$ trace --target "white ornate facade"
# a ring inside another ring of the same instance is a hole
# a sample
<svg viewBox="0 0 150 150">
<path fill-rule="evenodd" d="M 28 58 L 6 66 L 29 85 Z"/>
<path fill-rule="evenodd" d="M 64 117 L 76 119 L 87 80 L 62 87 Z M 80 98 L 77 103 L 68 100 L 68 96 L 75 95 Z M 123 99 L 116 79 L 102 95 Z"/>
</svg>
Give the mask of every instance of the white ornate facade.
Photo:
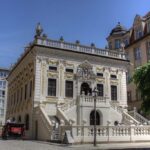
<svg viewBox="0 0 150 150">
<path fill-rule="evenodd" d="M 7 100 L 7 81 L 6 79 L 8 75 L 9 71 L 9 70 L 5 68 L 1 68 L 0 66 L 0 126 L 3 125 L 4 125 L 5 121 L 6 110 Z"/>
<path fill-rule="evenodd" d="M 34 42 L 29 46 L 13 68 L 8 78 L 8 100 L 7 119 L 12 119 L 13 121 L 25 123 L 26 127 L 26 134 L 27 138 L 46 140 L 59 140 L 63 141 L 65 133 L 70 136 L 73 142 L 92 142 L 93 136 L 93 128 L 94 116 L 93 112 L 94 106 L 94 98 L 92 94 L 93 89 L 97 86 L 98 92 L 96 99 L 97 108 L 96 109 L 97 113 L 96 118 L 98 140 L 107 141 L 108 137 L 108 129 L 110 134 L 114 134 L 114 138 L 110 137 L 110 141 L 120 140 L 120 134 L 116 135 L 119 131 L 127 136 L 126 140 L 130 139 L 131 130 L 129 126 L 123 126 L 121 130 L 115 126 L 123 124 L 125 125 L 138 124 L 141 122 L 133 118 L 139 115 L 135 112 L 130 115 L 127 112 L 126 77 L 126 73 L 128 62 L 124 54 L 104 49 L 99 49 L 92 45 L 91 47 L 87 46 L 83 46 L 78 43 L 74 44 L 65 42 L 62 39 L 58 41 L 47 39 L 46 35 L 41 36 L 42 28 L 38 25 Z M 142 123 L 148 121 L 143 118 Z"/>
</svg>

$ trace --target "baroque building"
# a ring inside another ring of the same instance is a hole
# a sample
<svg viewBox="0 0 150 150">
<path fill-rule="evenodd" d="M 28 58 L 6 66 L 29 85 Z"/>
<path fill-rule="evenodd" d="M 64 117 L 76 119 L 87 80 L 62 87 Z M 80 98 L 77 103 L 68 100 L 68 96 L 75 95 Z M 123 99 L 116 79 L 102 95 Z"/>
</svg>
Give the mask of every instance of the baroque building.
<svg viewBox="0 0 150 150">
<path fill-rule="evenodd" d="M 135 85 L 133 83 L 129 82 L 133 74 L 135 69 L 136 69 L 140 66 L 145 64 L 146 63 L 150 60 L 150 12 L 149 12 L 144 16 L 136 15 L 133 22 L 133 26 L 129 29 L 124 28 L 120 23 L 113 29 L 107 39 L 109 47 L 109 49 L 116 49 L 118 52 L 123 46 L 127 54 L 128 58 L 130 61 L 130 67 L 128 68 L 127 79 L 127 94 L 129 109 L 133 109 L 133 107 L 137 107 L 139 110 L 141 105 L 141 100 L 140 93 L 137 89 Z"/>
<path fill-rule="evenodd" d="M 13 67 L 8 77 L 8 92 L 7 115 L 7 119 L 10 119 L 11 121 L 20 122 L 25 124 L 25 133 L 26 137 L 32 139 L 65 141 L 66 136 L 71 143 L 92 142 L 94 133 L 93 125 L 95 121 L 97 126 L 96 133 L 97 131 L 98 141 L 121 141 L 119 140 L 128 141 L 136 140 L 132 134 L 141 134 L 136 132 L 137 128 L 131 128 L 128 126 L 121 126 L 122 124 L 127 125 L 149 123 L 146 119 L 138 116 L 141 120 L 136 120 L 136 112 L 129 114 L 127 110 L 126 71 L 127 73 L 127 67 L 129 63 L 123 51 L 116 52 L 112 50 L 96 48 L 94 44 L 87 46 L 82 45 L 78 42 L 74 43 L 65 42 L 62 37 L 58 40 L 52 40 L 47 38 L 46 34 L 42 34 L 43 30 L 39 23 L 36 28 L 36 34 L 33 42 L 25 49 L 24 53 Z M 94 113 L 94 101 L 96 98 L 96 113 Z M 96 87 L 97 93 L 93 98 L 93 91 Z M 142 134 L 142 140 L 146 140 L 143 136 Z M 126 137 L 121 139 L 120 136 Z M 150 128 L 146 128 L 147 131 Z"/>
<path fill-rule="evenodd" d="M 7 81 L 6 79 L 9 73 L 9 70 L 5 68 L 0 67 L 0 126 L 4 124 L 5 122 L 6 107 L 7 103 Z"/>
</svg>

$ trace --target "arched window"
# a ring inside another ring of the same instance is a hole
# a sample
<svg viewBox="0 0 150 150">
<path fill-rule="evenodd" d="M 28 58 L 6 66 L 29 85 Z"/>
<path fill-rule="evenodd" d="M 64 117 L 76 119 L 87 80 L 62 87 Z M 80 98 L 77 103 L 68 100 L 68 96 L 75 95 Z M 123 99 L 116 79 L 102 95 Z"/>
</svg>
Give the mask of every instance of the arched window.
<svg viewBox="0 0 150 150">
<path fill-rule="evenodd" d="M 27 113 L 25 116 L 25 129 L 28 130 L 29 130 L 29 115 Z"/>
<path fill-rule="evenodd" d="M 95 111 L 93 110 L 90 114 L 90 125 L 94 125 L 95 117 Z M 98 112 L 96 110 L 96 125 L 100 125 L 100 116 Z"/>
<path fill-rule="evenodd" d="M 84 82 L 84 83 L 81 84 L 81 95 L 84 91 L 85 96 L 86 95 L 90 94 L 90 96 L 92 91 L 91 88 L 90 89 L 89 84 Z"/>
</svg>

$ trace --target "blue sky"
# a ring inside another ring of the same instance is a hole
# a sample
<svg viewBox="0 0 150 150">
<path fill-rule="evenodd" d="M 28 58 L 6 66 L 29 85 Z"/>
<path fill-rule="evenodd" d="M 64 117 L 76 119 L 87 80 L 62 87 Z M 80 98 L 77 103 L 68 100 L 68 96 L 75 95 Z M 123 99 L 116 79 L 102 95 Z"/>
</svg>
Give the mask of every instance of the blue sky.
<svg viewBox="0 0 150 150">
<path fill-rule="evenodd" d="M 106 38 L 110 32 L 113 27 L 119 22 L 127 28 L 131 27 L 133 23 L 133 20 L 136 14 L 145 15 L 150 9 L 150 0 L 0 0 L 0 20 L 1 18 L 0 27 L 0 67 L 9 67 L 13 63 L 15 63 L 20 54 L 23 52 L 24 48 L 27 44 L 33 40 L 35 29 L 37 22 L 41 22 L 43 28 L 48 37 L 52 39 L 59 39 L 61 35 L 64 37 L 65 41 L 74 42 L 79 39 L 82 44 L 89 45 L 93 42 L 97 47 L 104 48 L 107 43 Z"/>
</svg>

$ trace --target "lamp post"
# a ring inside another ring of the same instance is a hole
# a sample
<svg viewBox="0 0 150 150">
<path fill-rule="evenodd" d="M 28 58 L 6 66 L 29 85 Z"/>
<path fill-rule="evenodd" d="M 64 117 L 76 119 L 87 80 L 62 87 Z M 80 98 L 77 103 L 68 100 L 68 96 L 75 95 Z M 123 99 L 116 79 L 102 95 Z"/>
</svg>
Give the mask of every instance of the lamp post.
<svg viewBox="0 0 150 150">
<path fill-rule="evenodd" d="M 93 94 L 94 100 L 94 141 L 93 145 L 96 146 L 97 142 L 96 144 L 96 137 L 97 133 L 96 126 L 96 99 L 98 91 L 96 87 L 95 87 L 93 91 L 94 95 Z"/>
</svg>

